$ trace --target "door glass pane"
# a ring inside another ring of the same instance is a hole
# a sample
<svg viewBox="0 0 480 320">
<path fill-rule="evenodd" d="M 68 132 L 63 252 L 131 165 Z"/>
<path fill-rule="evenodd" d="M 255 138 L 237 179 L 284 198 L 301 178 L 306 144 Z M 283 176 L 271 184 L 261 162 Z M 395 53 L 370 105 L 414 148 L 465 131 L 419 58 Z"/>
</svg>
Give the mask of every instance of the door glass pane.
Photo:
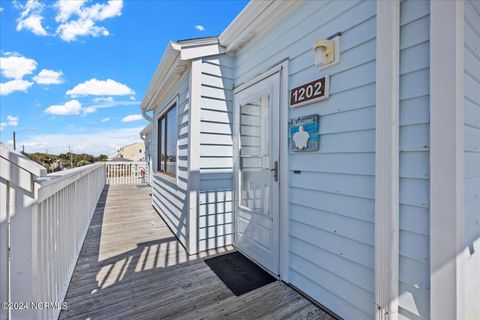
<svg viewBox="0 0 480 320">
<path fill-rule="evenodd" d="M 168 113 L 166 117 L 167 119 L 167 139 L 166 152 L 167 158 L 166 165 L 166 169 L 165 171 L 169 173 L 176 174 L 176 167 L 177 135 L 177 107 L 173 107 Z"/>
<path fill-rule="evenodd" d="M 269 118 L 268 95 L 245 104 L 240 105 L 240 182 L 240 205 L 251 210 L 255 213 L 269 215 L 269 208 L 268 204 L 269 196 L 269 188 L 271 176 L 269 162 L 269 143 L 268 139 L 269 125 L 268 116 Z"/>
<path fill-rule="evenodd" d="M 159 140 L 159 150 L 160 148 L 159 157 L 160 161 L 159 168 L 160 171 L 165 171 L 164 165 L 165 163 L 165 118 L 160 119 L 159 129 L 160 131 L 158 136 Z"/>
</svg>

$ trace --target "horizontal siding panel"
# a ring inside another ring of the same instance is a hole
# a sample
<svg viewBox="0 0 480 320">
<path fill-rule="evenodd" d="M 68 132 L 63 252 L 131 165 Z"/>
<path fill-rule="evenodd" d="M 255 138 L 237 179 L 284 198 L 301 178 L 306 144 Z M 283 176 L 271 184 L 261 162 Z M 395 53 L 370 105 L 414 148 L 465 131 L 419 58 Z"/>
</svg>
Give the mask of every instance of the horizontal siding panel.
<svg viewBox="0 0 480 320">
<path fill-rule="evenodd" d="M 429 180 L 421 179 L 401 178 L 399 183 L 400 193 L 400 198 L 399 200 L 401 204 L 414 205 L 422 207 L 428 207 L 429 205 L 430 194 L 429 193 Z"/>
<path fill-rule="evenodd" d="M 219 110 L 203 110 L 202 108 L 201 113 L 201 120 L 204 121 L 214 121 L 222 123 L 233 123 L 233 117 L 232 113 Z"/>
<path fill-rule="evenodd" d="M 291 270 L 290 283 L 299 288 L 304 292 L 316 300 L 321 301 L 323 305 L 328 306 L 331 310 L 335 310 L 339 315 L 346 319 L 365 320 L 371 320 L 372 316 L 363 312 L 354 306 L 348 301 L 342 298 L 342 295 L 338 296 L 333 293 L 326 288 L 323 287 L 309 278 L 294 270 Z"/>
<path fill-rule="evenodd" d="M 290 222 L 290 233 L 293 238 L 299 239 L 317 247 L 322 247 L 322 244 L 330 244 L 327 246 L 323 246 L 324 249 L 343 258 L 348 260 L 348 263 L 355 263 L 374 271 L 374 255 L 371 246 L 365 245 L 354 241 L 320 229 L 293 221 Z"/>
<path fill-rule="evenodd" d="M 292 116 L 302 116 L 314 113 L 316 113 L 324 117 L 331 114 L 333 115 L 358 109 L 363 109 L 367 107 L 373 107 L 375 104 L 375 83 L 365 86 L 356 88 L 336 94 L 330 96 L 328 100 L 317 102 L 295 109 L 291 109 Z M 355 124 L 347 124 L 351 126 Z M 359 123 L 358 125 L 363 125 Z"/>
<path fill-rule="evenodd" d="M 356 263 L 353 263 L 338 255 L 330 252 L 320 247 L 315 246 L 299 239 L 293 238 L 290 244 L 290 251 L 296 255 L 310 262 L 331 272 L 335 272 L 344 279 L 354 284 L 371 293 L 374 293 L 374 277 L 370 269 L 362 266 Z"/>
<path fill-rule="evenodd" d="M 219 145 L 233 145 L 233 140 L 232 135 L 216 134 L 207 133 L 203 133 L 201 134 L 200 135 L 200 144 Z"/>
<path fill-rule="evenodd" d="M 297 170 L 311 172 L 324 172 L 350 174 L 365 175 L 375 175 L 375 153 L 354 153 L 332 154 L 309 153 L 307 154 L 291 154 L 289 157 L 290 170 Z"/>
<path fill-rule="evenodd" d="M 465 152 L 464 155 L 464 175 L 465 179 L 480 177 L 480 153 L 478 152 Z"/>
<path fill-rule="evenodd" d="M 343 174 L 312 172 L 296 174 L 292 172 L 289 175 L 289 185 L 292 187 L 298 187 L 313 190 L 352 196 L 374 199 L 375 194 L 375 180 L 374 176 L 360 176 L 362 175 L 355 176 Z"/>
<path fill-rule="evenodd" d="M 410 23 L 401 27 L 400 40 L 400 49 L 404 49 L 429 40 L 430 30 L 430 16 L 426 16 L 422 18 L 417 20 L 413 23 Z"/>
<path fill-rule="evenodd" d="M 400 95 L 400 100 L 408 99 L 416 97 L 428 95 L 429 94 L 430 78 L 430 73 L 428 68 L 416 71 L 400 76 L 400 88 L 401 86 Z"/>
<path fill-rule="evenodd" d="M 429 236 L 429 219 L 430 221 L 429 209 L 427 208 L 405 204 L 400 204 L 399 208 L 400 214 L 399 221 L 400 225 L 400 229 L 403 230 L 427 236 Z"/>
<path fill-rule="evenodd" d="M 367 291 L 338 276 L 335 272 L 330 272 L 324 268 L 320 268 L 309 261 L 294 254 L 291 257 L 290 263 L 291 269 L 299 271 L 313 281 L 328 289 L 336 295 L 340 296 L 350 302 L 354 306 L 365 313 L 373 317 L 375 306 L 373 293 Z"/>
<path fill-rule="evenodd" d="M 405 49 L 400 52 L 400 59 L 402 62 L 400 66 L 400 73 L 401 75 L 424 69 L 429 67 L 430 49 L 430 45 L 428 41 L 427 41 Z"/>
<path fill-rule="evenodd" d="M 480 128 L 480 105 L 476 105 L 471 101 L 467 100 L 466 99 L 464 103 L 465 120 L 465 124 L 472 127 L 479 128 Z"/>
<path fill-rule="evenodd" d="M 215 76 L 220 76 L 223 78 L 229 79 L 233 79 L 234 77 L 234 70 L 223 64 L 221 65 L 216 64 L 218 63 L 213 63 L 209 61 L 202 63 L 202 72 L 206 74 L 217 75 Z"/>
<path fill-rule="evenodd" d="M 233 159 L 230 157 L 223 158 L 215 157 L 201 157 L 200 160 L 200 169 L 217 168 L 229 168 L 231 169 L 233 165 Z"/>
<path fill-rule="evenodd" d="M 429 237 L 422 235 L 402 230 L 401 229 L 400 234 L 400 255 L 408 257 L 424 263 L 428 263 L 430 259 L 429 256 L 429 246 L 430 244 Z"/>
<path fill-rule="evenodd" d="M 305 189 L 295 188 L 291 187 L 290 190 L 290 203 L 308 207 L 353 218 L 369 222 L 373 222 L 374 218 L 374 202 L 375 201 L 363 198 L 357 198 L 336 194 L 309 190 Z"/>
<path fill-rule="evenodd" d="M 363 153 L 368 152 L 375 152 L 375 129 L 370 129 L 372 130 L 367 130 L 351 132 L 328 134 L 321 134 L 319 140 L 319 153 L 332 153 L 355 152 L 359 152 Z"/>
<path fill-rule="evenodd" d="M 202 121 L 200 125 L 200 132 L 203 133 L 209 133 L 226 134 L 231 135 L 233 134 L 232 129 L 233 131 L 232 124 L 228 123 L 211 122 L 203 121 Z"/>
<path fill-rule="evenodd" d="M 480 128 L 469 127 L 468 125 L 464 127 L 464 139 L 465 151 L 478 152 L 480 152 Z"/>
<path fill-rule="evenodd" d="M 371 129 L 375 129 L 375 106 L 370 106 L 372 107 L 363 108 L 344 112 L 325 115 L 320 118 L 320 126 L 319 133 L 321 134 L 336 133 L 350 131 L 355 131 Z"/>
<path fill-rule="evenodd" d="M 207 74 L 202 74 L 202 78 L 201 80 L 203 84 L 209 86 L 218 88 L 222 88 L 230 90 L 232 90 L 233 86 L 233 81 L 232 79 L 224 78 L 220 76 L 215 76 Z"/>
<path fill-rule="evenodd" d="M 409 178 L 424 179 L 428 179 L 430 174 L 430 167 L 429 165 L 430 161 L 430 157 L 429 152 L 423 151 L 417 152 L 401 152 L 399 157 L 400 161 L 400 169 L 399 174 L 401 178 Z"/>
<path fill-rule="evenodd" d="M 416 151 L 429 150 L 429 144 L 430 146 L 429 137 L 430 131 L 429 124 L 421 124 L 417 125 L 401 126 L 400 129 L 400 151 Z"/>
<path fill-rule="evenodd" d="M 430 113 L 430 107 L 429 95 L 422 96 L 400 101 L 399 109 L 400 113 L 400 126 L 415 124 L 429 123 Z"/>
<path fill-rule="evenodd" d="M 374 246 L 374 238 L 375 232 L 373 223 L 351 218 L 334 213 L 327 212 L 299 205 L 292 204 L 291 207 L 292 213 L 289 217 L 298 222 L 309 225 L 316 228 L 321 229 L 358 242 L 369 245 Z"/>
<path fill-rule="evenodd" d="M 416 0 L 412 1 L 401 1 L 401 11 L 400 24 L 403 26 L 414 21 L 429 15 L 430 9 L 430 1 L 419 1 Z"/>
<path fill-rule="evenodd" d="M 231 91 L 222 89 L 223 88 L 210 87 L 203 84 L 202 85 L 201 92 L 203 97 L 206 97 L 210 99 L 214 99 L 226 101 L 231 101 L 233 98 Z"/>
</svg>

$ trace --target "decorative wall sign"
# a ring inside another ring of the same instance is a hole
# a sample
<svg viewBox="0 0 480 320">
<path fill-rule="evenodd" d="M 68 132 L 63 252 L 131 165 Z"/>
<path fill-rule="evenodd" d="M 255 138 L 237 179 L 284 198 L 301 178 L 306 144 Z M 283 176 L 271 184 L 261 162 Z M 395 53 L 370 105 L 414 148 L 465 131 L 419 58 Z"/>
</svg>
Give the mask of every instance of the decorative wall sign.
<svg viewBox="0 0 480 320">
<path fill-rule="evenodd" d="M 308 83 L 302 85 L 292 89 L 290 93 L 290 107 L 296 107 L 317 101 L 327 99 L 329 96 L 329 76 L 324 76 L 324 77 Z"/>
<path fill-rule="evenodd" d="M 290 119 L 289 124 L 289 152 L 300 152 L 317 151 L 319 148 L 319 115 L 315 114 L 297 118 Z"/>
</svg>

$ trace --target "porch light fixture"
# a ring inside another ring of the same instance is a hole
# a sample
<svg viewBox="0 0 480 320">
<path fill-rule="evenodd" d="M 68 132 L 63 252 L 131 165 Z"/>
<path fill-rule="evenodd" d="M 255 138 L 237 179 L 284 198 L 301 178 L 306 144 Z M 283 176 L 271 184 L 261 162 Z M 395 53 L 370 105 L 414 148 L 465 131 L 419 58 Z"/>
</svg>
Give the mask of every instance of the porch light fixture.
<svg viewBox="0 0 480 320">
<path fill-rule="evenodd" d="M 328 38 L 316 41 L 313 47 L 315 59 L 315 66 L 320 70 L 333 65 L 339 63 L 340 59 L 340 32 Z"/>
</svg>

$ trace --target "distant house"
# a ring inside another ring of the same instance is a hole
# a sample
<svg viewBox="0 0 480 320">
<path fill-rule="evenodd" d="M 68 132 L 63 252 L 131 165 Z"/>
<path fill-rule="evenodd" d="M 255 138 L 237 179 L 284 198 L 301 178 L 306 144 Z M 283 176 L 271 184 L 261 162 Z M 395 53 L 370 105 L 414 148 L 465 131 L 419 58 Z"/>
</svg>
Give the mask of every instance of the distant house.
<svg viewBox="0 0 480 320">
<path fill-rule="evenodd" d="M 151 133 L 143 136 L 149 143 L 152 165 L 152 204 L 191 255 L 233 243 L 236 249 L 269 272 L 345 319 L 480 319 L 480 71 L 480 1 L 288 1 L 251 1 L 218 37 L 179 40 L 169 43 L 154 74 L 141 106 L 142 115 L 150 122 Z"/>
<path fill-rule="evenodd" d="M 120 148 L 118 152 L 118 153 L 113 156 L 112 156 L 111 160 L 115 160 L 140 161 L 145 161 L 145 146 L 143 142 L 137 142 L 125 146 Z"/>
</svg>

